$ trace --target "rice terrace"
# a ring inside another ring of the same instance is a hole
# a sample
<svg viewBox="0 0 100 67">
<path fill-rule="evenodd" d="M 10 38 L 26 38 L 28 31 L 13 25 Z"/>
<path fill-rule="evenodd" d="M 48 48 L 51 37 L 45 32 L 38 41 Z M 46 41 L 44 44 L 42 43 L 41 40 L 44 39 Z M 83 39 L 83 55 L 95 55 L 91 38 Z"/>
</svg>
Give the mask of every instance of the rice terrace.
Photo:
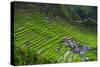
<svg viewBox="0 0 100 67">
<path fill-rule="evenodd" d="M 39 64 L 43 64 L 62 63 L 77 62 L 81 62 L 96 61 L 97 59 L 97 7 L 95 6 L 91 6 L 75 5 L 57 4 L 41 3 L 23 2 L 19 2 L 15 1 L 17 2 L 12 2 L 14 7 L 14 48 L 14 65 L 26 65 Z"/>
</svg>

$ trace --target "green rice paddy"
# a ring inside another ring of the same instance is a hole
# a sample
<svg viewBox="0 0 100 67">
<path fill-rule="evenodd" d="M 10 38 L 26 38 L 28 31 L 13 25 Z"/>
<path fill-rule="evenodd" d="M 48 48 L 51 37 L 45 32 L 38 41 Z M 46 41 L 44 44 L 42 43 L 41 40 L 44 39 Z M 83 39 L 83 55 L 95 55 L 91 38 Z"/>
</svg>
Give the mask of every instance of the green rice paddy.
<svg viewBox="0 0 100 67">
<path fill-rule="evenodd" d="M 97 34 L 94 32 L 89 31 L 87 28 L 79 26 L 71 25 L 69 22 L 65 21 L 59 17 L 53 17 L 45 18 L 47 17 L 44 13 L 28 11 L 23 11 L 19 10 L 21 11 L 16 11 L 14 19 L 14 47 L 15 63 L 16 65 L 31 64 L 42 64 L 55 63 L 59 63 L 76 62 L 81 62 L 81 58 L 78 53 L 71 53 L 67 58 L 68 52 L 65 52 L 71 49 L 65 45 L 63 45 L 62 40 L 64 37 L 68 37 L 77 42 L 81 44 L 79 45 L 86 45 L 92 48 L 94 50 L 86 52 L 86 56 L 88 56 L 91 62 L 97 59 L 96 49 L 97 45 Z M 58 51 L 55 50 L 58 48 L 60 47 L 60 50 Z"/>
</svg>

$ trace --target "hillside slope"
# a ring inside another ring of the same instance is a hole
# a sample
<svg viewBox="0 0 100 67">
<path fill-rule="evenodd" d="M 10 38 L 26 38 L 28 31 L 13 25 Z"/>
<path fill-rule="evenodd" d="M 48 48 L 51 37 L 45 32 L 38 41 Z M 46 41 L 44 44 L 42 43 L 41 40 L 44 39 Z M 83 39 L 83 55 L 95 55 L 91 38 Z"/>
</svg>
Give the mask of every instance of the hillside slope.
<svg viewBox="0 0 100 67">
<path fill-rule="evenodd" d="M 74 41 L 75 41 L 81 45 L 86 45 L 90 47 L 93 50 L 86 52 L 85 56 L 89 58 L 89 61 L 93 61 L 97 59 L 97 53 L 96 55 L 97 46 L 97 42 L 96 25 L 92 25 L 93 27 L 94 28 L 89 27 L 90 24 L 87 26 L 84 25 L 82 21 L 82 23 L 74 22 L 74 24 L 71 20 L 75 21 L 79 20 L 83 20 L 84 19 L 79 16 L 81 15 L 77 13 L 79 12 L 74 12 L 73 9 L 70 9 L 69 6 L 57 5 L 50 5 L 44 4 L 46 5 L 38 4 L 30 4 L 25 3 L 24 2 L 24 6 L 21 6 L 23 2 L 21 3 L 18 2 L 18 3 L 19 4 L 15 3 L 15 9 L 14 26 L 14 40 L 15 42 L 14 47 L 15 65 L 32 64 L 37 64 L 54 63 L 58 63 L 75 62 L 80 62 L 82 58 L 78 53 L 75 53 L 71 52 L 71 48 L 65 45 L 64 46 L 63 39 L 65 37 L 67 37 Z M 26 7 L 25 4 L 27 5 Z M 49 9 L 51 10 L 46 10 Z"/>
</svg>

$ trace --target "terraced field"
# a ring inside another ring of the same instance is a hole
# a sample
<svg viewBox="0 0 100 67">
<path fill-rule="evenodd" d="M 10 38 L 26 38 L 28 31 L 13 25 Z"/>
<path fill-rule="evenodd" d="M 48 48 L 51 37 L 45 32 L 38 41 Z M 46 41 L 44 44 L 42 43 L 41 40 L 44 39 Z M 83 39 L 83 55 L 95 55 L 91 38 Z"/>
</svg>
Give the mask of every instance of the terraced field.
<svg viewBox="0 0 100 67">
<path fill-rule="evenodd" d="M 93 61 L 97 59 L 96 49 L 97 45 L 97 37 L 96 33 L 92 32 L 87 29 L 83 27 L 77 26 L 72 25 L 67 22 L 63 20 L 59 17 L 55 17 L 53 18 L 47 16 L 46 17 L 44 13 L 28 11 L 22 11 L 24 10 L 20 11 L 16 11 L 14 23 L 14 40 L 15 42 L 14 47 L 15 63 L 16 65 L 31 64 L 38 64 L 55 63 L 59 63 L 76 62 L 80 62 L 81 60 L 81 58 L 79 54 L 77 53 L 70 52 L 71 48 L 63 44 L 63 42 L 62 42 L 64 37 L 67 37 L 79 43 L 81 44 L 79 45 L 86 45 L 92 48 L 92 50 L 87 52 L 86 55 L 89 59 L 89 61 Z"/>
</svg>

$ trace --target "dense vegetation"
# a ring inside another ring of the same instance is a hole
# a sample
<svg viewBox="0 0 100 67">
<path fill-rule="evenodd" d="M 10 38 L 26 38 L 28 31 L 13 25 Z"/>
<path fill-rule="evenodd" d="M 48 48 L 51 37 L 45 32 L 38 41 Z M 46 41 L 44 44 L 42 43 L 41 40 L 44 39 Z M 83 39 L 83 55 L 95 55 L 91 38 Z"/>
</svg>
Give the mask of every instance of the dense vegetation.
<svg viewBox="0 0 100 67">
<path fill-rule="evenodd" d="M 73 53 L 73 52 L 69 54 L 69 52 L 71 49 L 71 48 L 65 45 L 64 45 L 62 41 L 64 37 L 67 37 L 77 42 L 81 45 L 86 45 L 92 48 L 92 50 L 87 52 L 85 55 L 86 56 L 89 58 L 89 61 L 93 61 L 97 59 L 97 21 L 96 17 L 97 18 L 96 14 L 97 10 L 95 6 L 78 6 L 70 5 L 72 6 L 66 5 L 50 4 L 34 3 L 16 2 L 15 1 L 14 10 L 14 42 L 15 40 L 14 49 L 14 63 L 15 65 L 32 64 L 40 64 L 57 63 L 76 62 L 81 62 L 81 58 L 79 54 L 77 53 Z M 60 48 L 59 50 L 57 49 Z M 69 57 L 64 57 L 67 56 Z"/>
</svg>

